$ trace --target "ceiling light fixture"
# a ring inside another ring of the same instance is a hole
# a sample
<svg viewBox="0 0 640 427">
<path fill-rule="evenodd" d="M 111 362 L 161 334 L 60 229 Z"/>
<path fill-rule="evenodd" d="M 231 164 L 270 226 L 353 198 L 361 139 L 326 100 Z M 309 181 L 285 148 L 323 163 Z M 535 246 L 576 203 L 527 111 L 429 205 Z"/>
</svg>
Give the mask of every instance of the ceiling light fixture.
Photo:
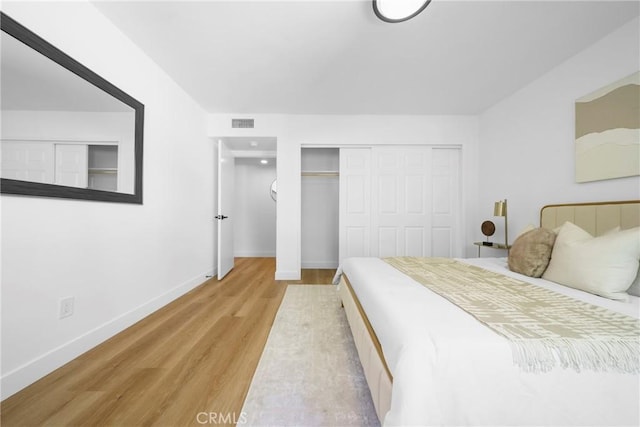
<svg viewBox="0 0 640 427">
<path fill-rule="evenodd" d="M 385 22 L 394 23 L 402 22 L 410 19 L 416 16 L 425 9 L 432 0 L 372 0 L 374 12 L 378 18 Z"/>
<path fill-rule="evenodd" d="M 264 159 L 263 159 L 259 161 L 261 162 L 260 163 L 264 165 L 268 164 L 268 160 Z"/>
</svg>

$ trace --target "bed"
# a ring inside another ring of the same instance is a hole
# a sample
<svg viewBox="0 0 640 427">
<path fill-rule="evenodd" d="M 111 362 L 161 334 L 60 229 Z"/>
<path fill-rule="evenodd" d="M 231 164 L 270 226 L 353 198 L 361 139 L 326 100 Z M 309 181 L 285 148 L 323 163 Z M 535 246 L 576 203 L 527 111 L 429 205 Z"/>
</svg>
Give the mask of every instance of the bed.
<svg viewBox="0 0 640 427">
<path fill-rule="evenodd" d="M 590 425 L 613 426 L 640 425 L 640 378 L 638 372 L 638 328 L 640 324 L 640 297 L 629 296 L 623 301 L 603 297 L 541 278 L 535 278 L 510 271 L 505 258 L 485 258 L 454 260 L 463 270 L 482 270 L 482 274 L 499 276 L 504 281 L 522 284 L 534 291 L 573 304 L 583 312 L 606 313 L 609 326 L 626 328 L 626 347 L 608 347 L 602 352 L 595 340 L 588 342 L 589 357 L 581 358 L 582 346 L 577 352 L 564 354 L 556 349 L 538 359 L 539 348 L 526 346 L 532 340 L 514 341 L 481 321 L 482 316 L 501 317 L 490 312 L 475 313 L 454 303 L 456 298 L 424 285 L 409 272 L 400 272 L 393 262 L 376 258 L 348 258 L 342 263 L 335 278 L 378 416 L 384 425 L 478 425 L 493 426 L 552 425 L 557 426 Z M 625 235 L 636 232 L 634 228 L 640 226 L 640 201 L 545 206 L 541 211 L 540 228 L 553 230 L 559 237 L 566 227 L 574 225 L 596 237 L 620 231 Z M 478 287 L 484 289 L 485 284 L 478 281 Z M 518 344 L 525 342 L 525 352 Z"/>
</svg>

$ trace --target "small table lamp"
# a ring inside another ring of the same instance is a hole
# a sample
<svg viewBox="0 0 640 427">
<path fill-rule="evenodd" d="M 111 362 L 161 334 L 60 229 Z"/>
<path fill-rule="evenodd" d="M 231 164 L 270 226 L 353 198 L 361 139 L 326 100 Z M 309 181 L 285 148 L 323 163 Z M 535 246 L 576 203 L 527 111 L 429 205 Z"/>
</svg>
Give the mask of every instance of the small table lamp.
<svg viewBox="0 0 640 427">
<path fill-rule="evenodd" d="M 494 207 L 494 216 L 500 216 L 504 217 L 505 225 L 505 245 L 508 249 L 508 233 L 507 210 L 507 199 L 501 201 L 495 202 Z"/>
</svg>

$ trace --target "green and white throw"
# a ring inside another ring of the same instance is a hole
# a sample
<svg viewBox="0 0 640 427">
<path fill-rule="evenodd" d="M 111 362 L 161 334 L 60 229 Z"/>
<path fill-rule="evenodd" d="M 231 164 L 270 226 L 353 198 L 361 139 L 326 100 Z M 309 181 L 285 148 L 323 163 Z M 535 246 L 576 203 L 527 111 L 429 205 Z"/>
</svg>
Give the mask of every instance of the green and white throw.
<svg viewBox="0 0 640 427">
<path fill-rule="evenodd" d="M 576 370 L 613 371 L 632 373 L 640 373 L 640 320 L 617 312 L 578 300 L 527 282 L 448 258 L 391 257 L 383 260 L 439 295 L 453 303 L 508 340 L 511 345 L 515 364 L 528 372 L 545 372 L 558 365 Z"/>
</svg>

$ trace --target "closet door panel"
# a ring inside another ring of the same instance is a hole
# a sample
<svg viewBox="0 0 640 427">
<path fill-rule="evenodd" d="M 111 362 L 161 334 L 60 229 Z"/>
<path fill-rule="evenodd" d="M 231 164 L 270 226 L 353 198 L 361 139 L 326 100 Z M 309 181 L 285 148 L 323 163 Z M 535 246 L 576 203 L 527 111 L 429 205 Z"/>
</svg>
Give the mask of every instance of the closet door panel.
<svg viewBox="0 0 640 427">
<path fill-rule="evenodd" d="M 404 160 L 403 171 L 405 184 L 403 188 L 404 198 L 404 211 L 405 215 L 404 224 L 405 229 L 404 256 L 431 256 L 430 240 L 431 236 L 431 216 L 428 202 L 431 196 L 431 176 L 430 172 L 431 152 L 431 147 L 407 147 L 404 151 Z"/>
<path fill-rule="evenodd" d="M 14 179 L 33 182 L 48 183 L 54 183 L 54 147 L 53 143 L 42 143 L 22 141 L 1 141 L 1 163 L 0 171 L 3 178 Z"/>
<path fill-rule="evenodd" d="M 367 256 L 370 252 L 370 242 L 369 238 L 370 232 L 369 226 L 364 227 L 362 226 L 349 226 L 344 229 L 345 235 L 345 247 L 341 249 L 341 259 L 351 257 Z"/>
<path fill-rule="evenodd" d="M 88 188 L 88 145 L 84 144 L 55 144 L 55 183 L 60 185 L 83 188 Z"/>
<path fill-rule="evenodd" d="M 432 246 L 431 251 L 433 257 L 453 257 L 453 250 L 452 250 L 454 241 L 453 240 L 452 230 L 448 227 L 434 227 L 432 231 Z"/>
<path fill-rule="evenodd" d="M 339 262 L 348 257 L 371 256 L 371 148 L 340 148 L 339 208 Z"/>
<path fill-rule="evenodd" d="M 396 215 L 399 213 L 398 188 L 398 177 L 394 175 L 381 175 L 377 177 L 377 193 L 376 193 L 378 200 L 376 204 L 377 208 L 377 214 L 382 216 L 387 215 Z"/>
<path fill-rule="evenodd" d="M 369 210 L 368 199 L 365 192 L 368 190 L 368 179 L 363 176 L 348 176 L 345 178 L 346 182 L 346 193 L 349 195 L 346 198 L 346 213 L 350 215 L 367 215 Z"/>
<path fill-rule="evenodd" d="M 424 256 L 426 243 L 424 227 L 405 227 L 404 244 L 404 252 L 405 256 Z"/>
<path fill-rule="evenodd" d="M 402 241 L 400 233 L 401 229 L 395 226 L 389 227 L 383 227 L 378 228 L 378 234 L 376 251 L 378 257 L 384 257 L 397 256 L 401 249 Z"/>
<path fill-rule="evenodd" d="M 374 256 L 429 256 L 430 249 L 429 224 L 429 211 L 426 206 L 430 196 L 430 147 L 412 147 L 394 146 L 392 147 L 374 147 L 373 154 L 375 167 L 372 173 L 373 187 L 376 191 L 372 195 L 372 218 L 373 236 L 378 240 L 373 244 Z"/>
<path fill-rule="evenodd" d="M 461 204 L 460 181 L 460 150 L 456 148 L 432 148 L 432 155 L 433 196 L 431 201 L 432 209 L 432 240 L 431 244 L 433 256 L 454 257 L 461 255 L 460 242 L 460 216 Z"/>
<path fill-rule="evenodd" d="M 423 215 L 426 213 L 425 186 L 425 182 L 424 173 L 420 174 L 416 174 L 405 176 L 405 183 L 404 187 L 406 191 L 405 204 L 405 211 L 410 215 Z"/>
</svg>

